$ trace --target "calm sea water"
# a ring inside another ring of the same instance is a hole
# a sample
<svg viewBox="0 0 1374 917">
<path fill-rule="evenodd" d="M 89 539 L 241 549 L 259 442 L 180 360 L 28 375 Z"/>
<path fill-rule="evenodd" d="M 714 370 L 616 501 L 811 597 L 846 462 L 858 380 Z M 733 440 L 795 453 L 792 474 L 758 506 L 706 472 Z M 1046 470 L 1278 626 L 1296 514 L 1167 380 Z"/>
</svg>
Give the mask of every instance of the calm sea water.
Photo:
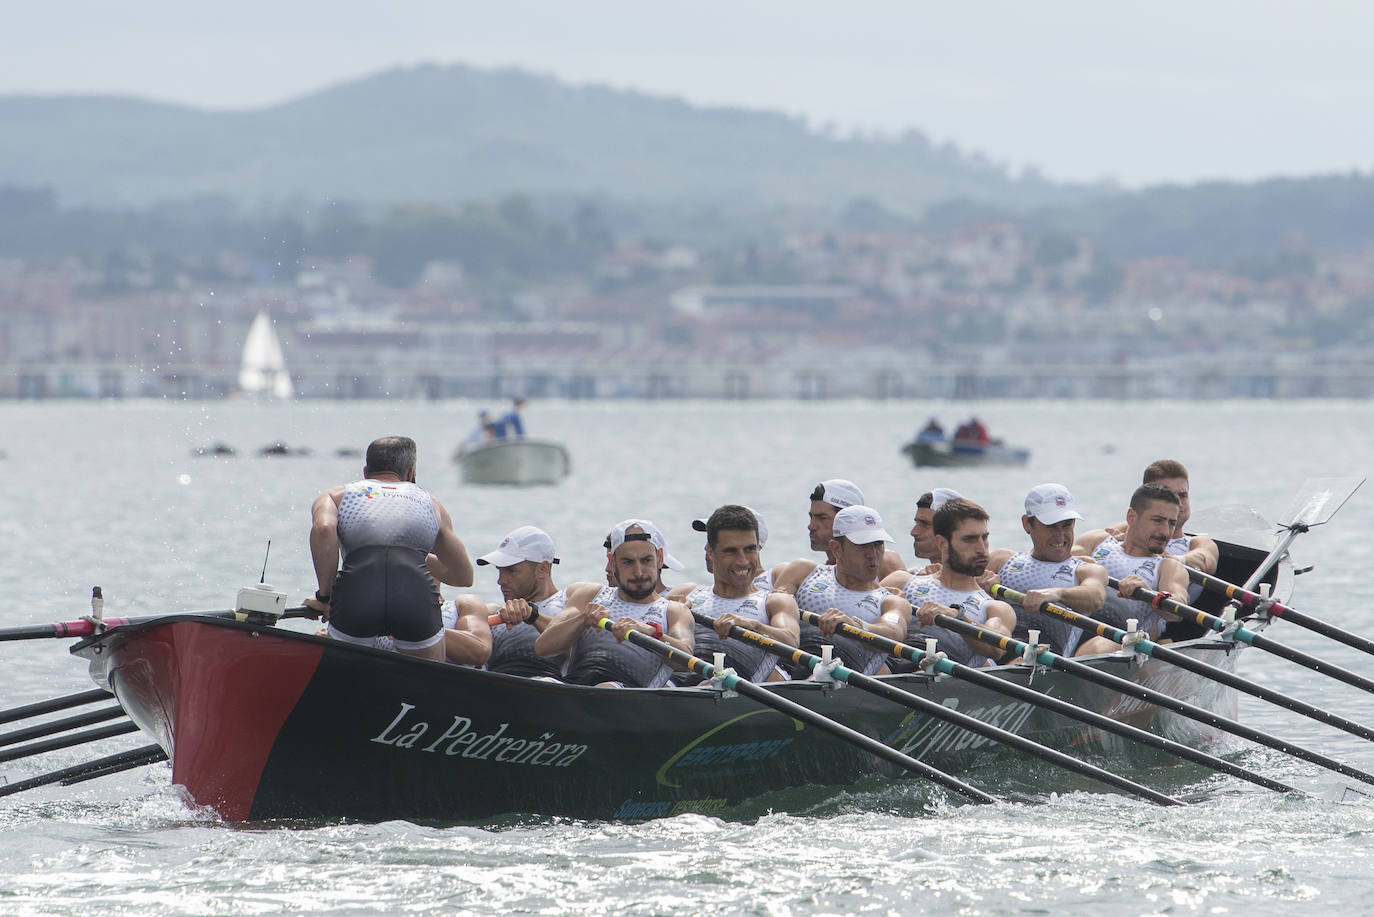
<svg viewBox="0 0 1374 917">
<path fill-rule="evenodd" d="M 362 459 L 335 453 L 388 433 L 413 434 L 421 444 L 419 479 L 447 505 L 471 550 L 480 554 L 520 523 L 539 523 L 559 541 L 559 584 L 601 577 L 603 533 L 622 517 L 656 520 L 693 578 L 703 577 L 700 544 L 689 523 L 723 502 L 748 502 L 769 521 L 768 563 L 806 554 L 806 493 L 823 478 L 856 480 L 894 533 L 906 531 L 917 494 L 934 486 L 952 486 L 990 509 L 994 545 L 1021 546 L 1020 501 L 1028 487 L 1051 479 L 1070 486 L 1091 526 L 1119 520 L 1142 467 L 1154 458 L 1176 457 L 1191 467 L 1194 507 L 1243 503 L 1270 520 L 1283 520 L 1304 478 L 1364 474 L 1374 465 L 1374 406 L 1362 403 L 987 403 L 976 408 L 994 433 L 1035 450 L 1028 467 L 917 472 L 897 451 L 932 411 L 950 424 L 966 417 L 970 405 L 881 403 L 536 403 L 526 411 L 530 433 L 561 438 L 573 453 L 574 475 L 557 487 L 516 490 L 464 487 L 448 457 L 475 420 L 475 403 L 262 404 L 0 404 L 8 488 L 0 506 L 2 625 L 68 620 L 88 611 L 91 585 L 103 586 L 109 616 L 227 608 L 241 585 L 258 580 L 270 538 L 267 580 L 300 599 L 315 589 L 306 544 L 309 502 L 320 490 L 357 476 Z M 1347 781 L 1264 749 L 1238 760 L 1310 792 L 1290 799 L 1221 777 L 1184 789 L 1193 805 L 1168 811 L 1122 795 L 1052 794 L 1056 777 L 1038 767 L 995 775 L 1020 801 L 992 807 L 955 804 L 913 783 L 869 784 L 823 798 L 812 793 L 801 812 L 731 821 L 685 816 L 633 825 L 528 819 L 491 826 L 422 826 L 405 823 L 227 827 L 177 798 L 166 765 L 0 799 L 0 911 L 7 913 L 253 914 L 286 912 L 655 913 L 836 914 L 1073 912 L 1086 914 L 1287 913 L 1302 905 L 1363 912 L 1373 891 L 1374 803 L 1347 791 Z M 1373 486 L 1293 546 L 1296 558 L 1317 568 L 1299 579 L 1294 605 L 1350 629 L 1365 630 Z M 0 708 L 84 689 L 91 683 L 63 640 L 0 644 Z M 1359 720 L 1374 721 L 1370 696 L 1250 650 L 1240 663 L 1243 675 Z M 1242 698 L 1242 719 L 1369 770 L 1374 768 L 1370 743 Z M 130 737 L 2 766 L 0 774 L 13 781 L 146 740 Z M 1270 635 L 1368 674 L 1370 658 L 1281 622 Z M 277 440 L 314 450 L 308 457 L 259 458 L 257 448 Z M 233 458 L 191 457 L 192 450 L 219 440 L 240 450 Z M 495 600 L 495 575 L 486 569 L 473 590 Z"/>
</svg>

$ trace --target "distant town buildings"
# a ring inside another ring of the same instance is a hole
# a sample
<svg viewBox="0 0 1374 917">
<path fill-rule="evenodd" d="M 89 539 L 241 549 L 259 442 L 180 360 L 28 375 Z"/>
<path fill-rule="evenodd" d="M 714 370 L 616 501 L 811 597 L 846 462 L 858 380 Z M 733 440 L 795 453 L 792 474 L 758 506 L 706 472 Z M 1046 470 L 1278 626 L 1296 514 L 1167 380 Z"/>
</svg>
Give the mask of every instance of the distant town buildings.
<svg viewBox="0 0 1374 917">
<path fill-rule="evenodd" d="M 707 254 L 679 244 L 622 243 L 602 253 L 582 274 L 493 294 L 474 287 L 468 267 L 454 260 L 430 261 L 408 290 L 380 285 L 367 258 L 314 259 L 283 282 L 231 251 L 194 272 L 138 256 L 93 265 L 78 258 L 0 260 L 0 398 L 220 398 L 234 395 L 244 337 L 254 316 L 265 308 L 274 320 L 298 398 L 429 398 L 505 396 L 612 398 L 1366 397 L 1374 393 L 1374 366 L 1366 355 L 1374 326 L 1374 253 L 1300 254 L 1288 265 L 1223 266 L 1173 258 L 1112 259 L 1087 238 L 1029 238 L 1013 223 L 993 222 L 945 233 L 799 233 L 769 247 Z"/>
</svg>

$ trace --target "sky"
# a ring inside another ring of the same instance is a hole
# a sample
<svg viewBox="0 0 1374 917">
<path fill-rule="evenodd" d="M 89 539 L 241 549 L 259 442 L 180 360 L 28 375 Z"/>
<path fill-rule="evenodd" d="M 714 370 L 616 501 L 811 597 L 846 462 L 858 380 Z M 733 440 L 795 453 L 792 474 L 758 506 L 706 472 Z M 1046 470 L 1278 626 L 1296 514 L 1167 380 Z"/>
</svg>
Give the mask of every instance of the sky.
<svg viewBox="0 0 1374 917">
<path fill-rule="evenodd" d="M 207 4 L 180 0 L 52 0 L 10 5 L 0 35 L 0 94 L 114 93 L 215 109 L 258 108 L 399 66 L 429 63 L 522 68 L 578 84 L 600 84 L 711 105 L 777 110 L 803 118 L 819 130 L 895 134 L 912 128 L 1020 171 L 1030 167 L 1061 181 L 1115 180 L 1129 187 L 1220 179 L 1241 181 L 1374 169 L 1374 3 L 1331 0 L 1151 0 L 938 0 L 574 0 L 390 0 L 252 0 Z"/>
</svg>

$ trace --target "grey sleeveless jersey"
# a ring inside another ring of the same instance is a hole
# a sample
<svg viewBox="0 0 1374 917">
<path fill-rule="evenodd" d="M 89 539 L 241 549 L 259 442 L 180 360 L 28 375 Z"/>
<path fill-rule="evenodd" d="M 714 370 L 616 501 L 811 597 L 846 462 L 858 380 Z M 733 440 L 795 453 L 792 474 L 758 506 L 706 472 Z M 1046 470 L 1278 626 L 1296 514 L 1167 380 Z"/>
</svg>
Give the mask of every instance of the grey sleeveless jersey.
<svg viewBox="0 0 1374 917">
<path fill-rule="evenodd" d="M 1020 552 L 1009 558 L 998 573 L 1002 585 L 1018 592 L 1074 587 L 1078 584 L 1077 570 L 1086 561 L 1079 557 L 1071 557 L 1061 562 L 1037 560 L 1028 552 Z M 1042 641 L 1048 644 L 1053 652 L 1063 655 L 1071 655 L 1081 641 L 1084 631 L 1062 619 L 1042 613 L 1030 613 L 1018 604 L 1012 604 L 1018 620 L 1013 635 L 1018 639 L 1027 640 L 1029 630 L 1034 629 L 1040 631 Z"/>
<path fill-rule="evenodd" d="M 1187 534 L 1170 540 L 1166 545 L 1165 553 L 1174 556 L 1180 557 L 1189 551 L 1193 536 Z M 1190 582 L 1187 602 L 1194 605 L 1205 590 L 1201 583 Z"/>
<path fill-rule="evenodd" d="M 578 684 L 595 684 L 605 681 L 615 681 L 630 687 L 662 687 L 667 681 L 672 671 L 660 657 L 627 641 L 619 643 L 613 634 L 601 628 L 587 628 L 570 651 L 566 680 Z M 600 590 L 593 601 L 606 609 L 605 616 L 613 622 L 623 617 L 630 617 L 647 624 L 656 624 L 666 633 L 668 629 L 667 600 L 661 596 L 647 604 L 631 602 L 620 597 L 618 588 L 606 586 Z"/>
<path fill-rule="evenodd" d="M 694 655 L 711 662 L 714 652 L 724 652 L 726 665 L 735 669 L 740 676 L 750 681 L 765 681 L 776 666 L 776 657 L 762 648 L 738 640 L 720 638 L 714 629 L 697 622 L 695 626 L 695 644 Z M 686 604 L 693 613 L 702 613 L 713 619 L 723 614 L 732 614 L 764 623 L 769 623 L 764 606 L 769 593 L 761 590 L 740 598 L 725 598 L 717 595 L 707 586 L 699 586 L 686 597 Z"/>
<path fill-rule="evenodd" d="M 1157 590 L 1159 569 L 1164 558 L 1161 554 L 1141 557 L 1126 554 L 1120 541 L 1109 536 L 1093 550 L 1091 557 L 1106 569 L 1110 577 L 1120 580 L 1131 574 L 1139 575 L 1151 590 Z M 1094 617 L 1115 627 L 1125 629 L 1127 619 L 1136 618 L 1140 629 L 1148 632 L 1152 639 L 1160 634 L 1167 623 L 1147 602 L 1120 597 L 1114 589 L 1108 588 L 1106 601 L 1103 607 Z"/>
<path fill-rule="evenodd" d="M 346 485 L 339 505 L 337 531 L 344 559 L 350 551 L 369 546 L 403 547 L 426 553 L 432 549 L 439 530 L 439 524 L 432 497 L 414 483 L 405 482 L 391 483 L 368 480 L 362 480 Z"/>
<path fill-rule="evenodd" d="M 805 579 L 797 590 L 796 599 L 799 610 L 822 614 L 832 607 L 861 621 L 872 623 L 880 619 L 882 602 L 890 593 L 882 587 L 861 591 L 847 589 L 836 582 L 834 566 L 820 564 Z M 874 650 L 866 644 L 838 634 L 823 636 L 818 628 L 803 621 L 800 625 L 800 647 L 810 653 L 820 656 L 822 644 L 830 644 L 847 667 L 869 676 L 881 668 L 889 657 L 886 653 Z"/>
<path fill-rule="evenodd" d="M 924 650 L 926 638 L 936 638 L 938 650 L 945 653 L 951 660 L 973 667 L 980 667 L 988 663 L 988 658 L 974 652 L 961 635 L 947 628 L 936 625 L 921 626 L 915 616 L 915 611 L 927 601 L 933 601 L 947 607 L 951 617 L 960 617 L 978 625 L 986 622 L 986 606 L 993 598 L 981 589 L 967 591 L 950 589 L 931 576 L 917 576 L 911 578 L 903 589 L 904 596 L 912 606 L 913 616 L 908 628 L 906 642 Z M 904 672 L 915 668 L 914 663 L 907 662 Z M 959 606 L 957 612 L 952 606 Z"/>
<path fill-rule="evenodd" d="M 529 623 L 521 623 L 509 628 L 503 623 L 491 627 L 492 649 L 486 666 L 488 670 L 529 677 L 544 676 L 561 678 L 567 663 L 567 656 L 541 657 L 533 649 L 539 630 Z M 561 590 L 535 604 L 541 617 L 554 618 L 563 610 L 566 598 L 565 592 Z"/>
</svg>

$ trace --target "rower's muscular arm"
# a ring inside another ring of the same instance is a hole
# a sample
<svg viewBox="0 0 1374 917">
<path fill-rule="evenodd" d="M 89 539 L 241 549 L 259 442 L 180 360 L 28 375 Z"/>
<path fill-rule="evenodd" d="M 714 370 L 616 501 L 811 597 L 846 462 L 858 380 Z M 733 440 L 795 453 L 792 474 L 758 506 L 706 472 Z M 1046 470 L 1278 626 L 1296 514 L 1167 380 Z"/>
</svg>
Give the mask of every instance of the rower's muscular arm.
<svg viewBox="0 0 1374 917">
<path fill-rule="evenodd" d="M 694 650 L 695 624 L 692 616 L 686 605 L 679 601 L 668 601 L 667 606 L 667 616 L 668 628 L 663 638 L 665 642 L 682 651 L 691 654 Z"/>
<path fill-rule="evenodd" d="M 546 657 L 563 655 L 568 652 L 589 625 L 591 601 L 600 589 L 594 584 L 581 583 L 568 588 L 565 607 L 536 639 L 534 646 L 535 653 Z"/>
<path fill-rule="evenodd" d="M 338 487 L 318 496 L 312 505 L 312 525 L 309 537 L 309 542 L 319 593 L 326 596 L 331 595 L 340 560 L 340 547 L 337 530 L 338 509 L 344 488 Z M 306 602 L 313 605 L 313 597 Z"/>
<path fill-rule="evenodd" d="M 500 607 L 491 605 L 472 595 L 462 595 L 455 602 L 458 615 L 455 628 L 445 630 L 444 637 L 446 658 L 451 663 L 476 666 L 484 665 L 490 657 L 492 642 L 490 627 L 487 622 L 488 616 Z"/>
<path fill-rule="evenodd" d="M 1189 550 L 1184 554 L 1177 556 L 1178 560 L 1187 566 L 1197 569 L 1206 574 L 1214 574 L 1216 570 L 1219 556 L 1218 548 L 1214 540 L 1205 535 L 1196 535 L 1191 538 Z"/>
<path fill-rule="evenodd" d="M 1190 581 L 1185 568 L 1175 559 L 1171 557 L 1165 559 L 1160 568 L 1158 591 L 1169 593 L 1171 598 L 1186 604 L 1188 587 Z M 1169 621 L 1175 621 L 1180 620 L 1180 615 L 1168 611 L 1162 606 L 1156 610 L 1164 618 Z"/>
<path fill-rule="evenodd" d="M 462 587 L 471 586 L 474 581 L 474 567 L 464 544 L 453 529 L 451 518 L 441 503 L 435 498 L 434 505 L 439 522 L 439 531 L 431 553 L 427 558 L 427 566 L 431 573 L 443 583 Z"/>
<path fill-rule="evenodd" d="M 1021 606 L 1031 613 L 1041 612 L 1044 601 L 1065 606 L 1080 614 L 1091 615 L 1100 609 L 1105 601 L 1107 573 L 1106 569 L 1096 564 L 1083 563 L 1076 570 L 1077 586 L 1038 590 L 1027 590 Z"/>
<path fill-rule="evenodd" d="M 900 642 L 905 640 L 911 615 L 911 606 L 906 598 L 895 594 L 886 596 L 882 603 L 880 616 L 876 622 L 858 625 L 873 633 Z"/>
</svg>

